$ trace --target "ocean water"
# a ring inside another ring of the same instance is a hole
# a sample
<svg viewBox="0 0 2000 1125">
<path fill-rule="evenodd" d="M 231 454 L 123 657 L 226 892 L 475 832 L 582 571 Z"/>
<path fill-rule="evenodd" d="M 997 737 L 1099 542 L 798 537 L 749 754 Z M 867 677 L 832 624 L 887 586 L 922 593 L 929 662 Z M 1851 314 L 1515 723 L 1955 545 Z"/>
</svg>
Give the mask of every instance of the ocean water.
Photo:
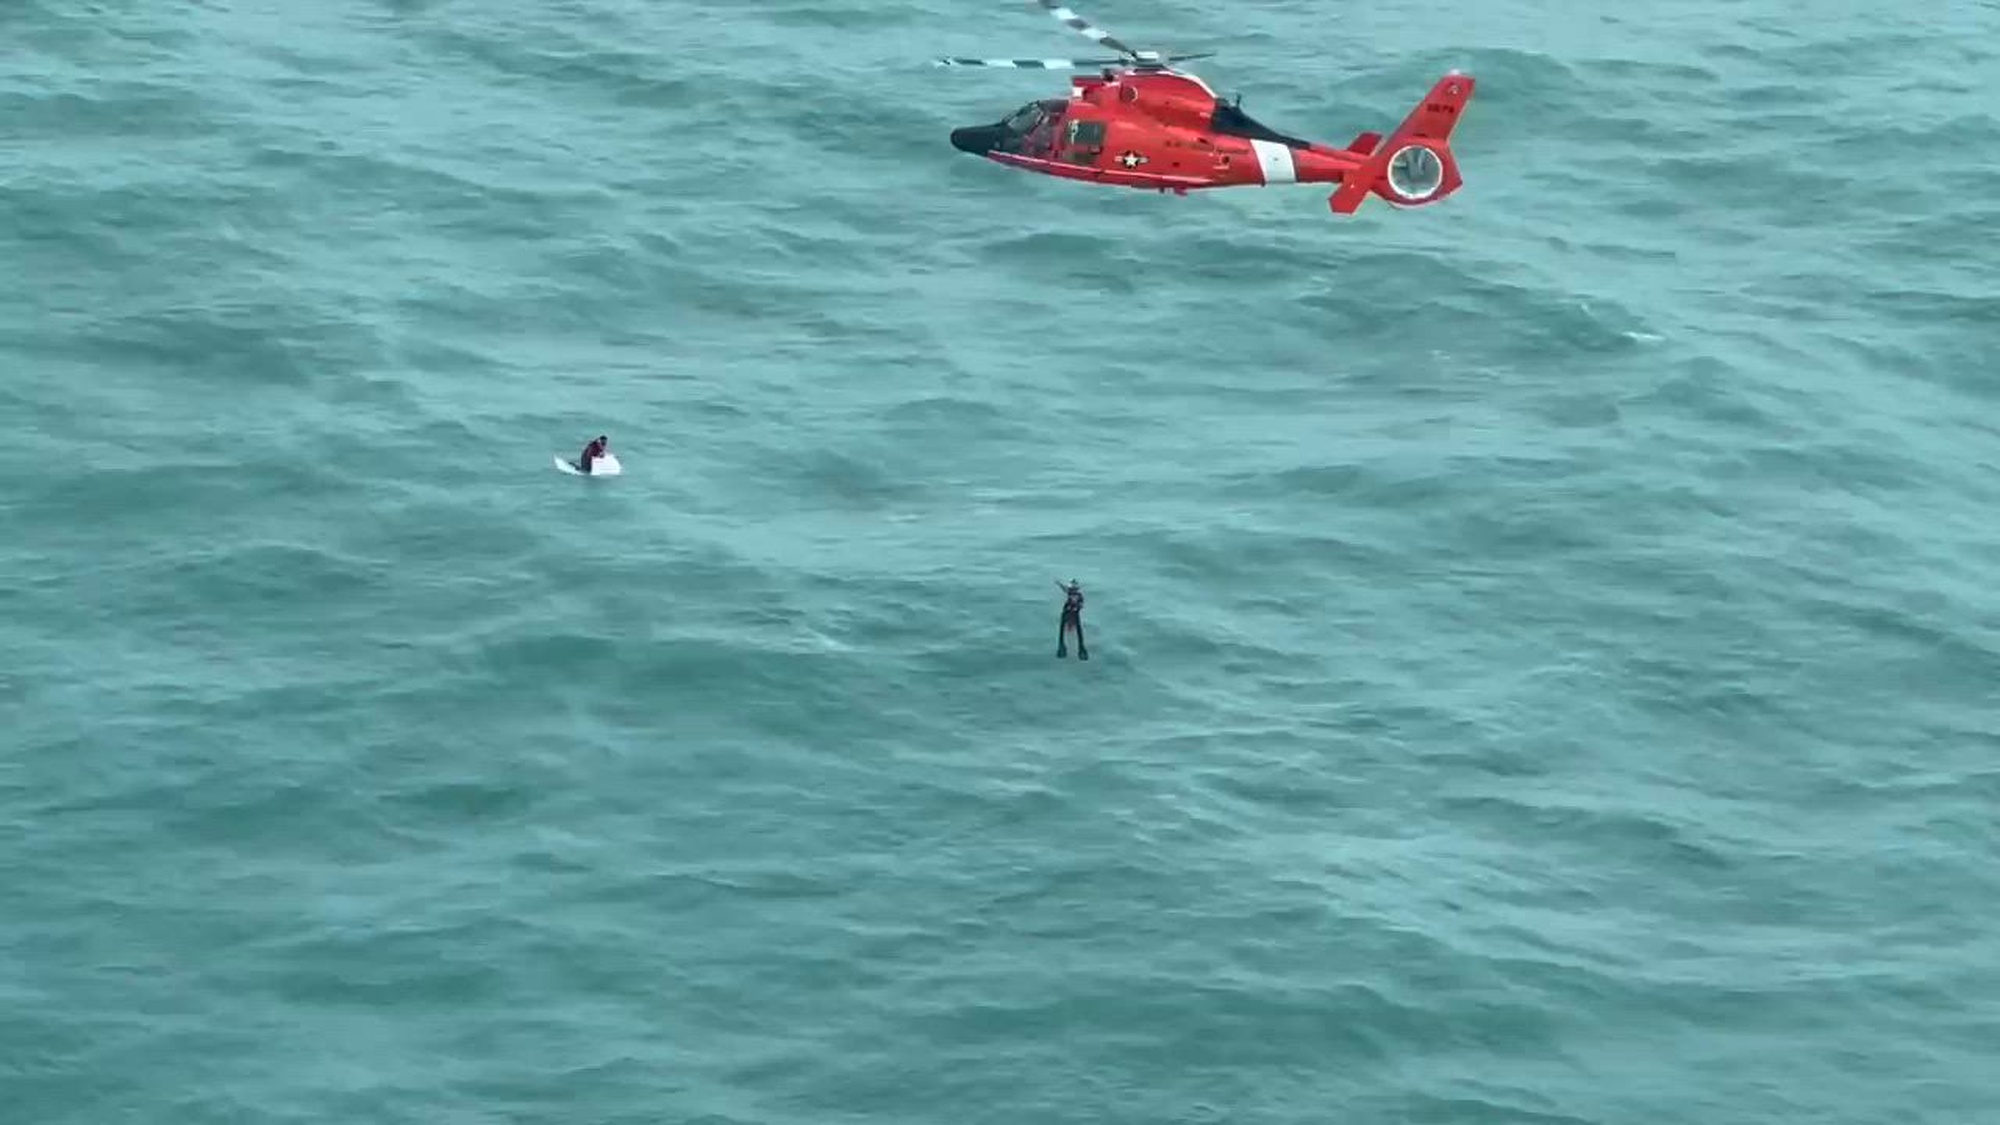
<svg viewBox="0 0 2000 1125">
<path fill-rule="evenodd" d="M 610 0 L 8 0 L 0 17 L 0 1120 L 31 1125 L 280 1122 L 823 1125 L 830 1122 L 1970 1125 L 2000 1119 L 2000 717 L 2000 192 L 2000 9 L 1991 3 L 1523 3 L 1093 2 L 1083 13 L 1139 44 L 1219 53 L 1196 70 L 1274 127 L 1336 141 L 1393 124 L 1451 66 L 1481 81 L 1455 142 L 1467 187 L 1436 207 L 1334 217 L 1317 186 L 1160 196 L 1039 179 L 953 152 L 946 134 L 1065 88 L 1062 74 L 932 70 L 934 55 L 1066 56 L 1091 47 L 1029 3 Z M 1054 658 L 1059 579 L 1085 584 L 1091 661 Z M 586 482 L 553 471 L 593 434 L 608 433 L 625 475 Z"/>
</svg>

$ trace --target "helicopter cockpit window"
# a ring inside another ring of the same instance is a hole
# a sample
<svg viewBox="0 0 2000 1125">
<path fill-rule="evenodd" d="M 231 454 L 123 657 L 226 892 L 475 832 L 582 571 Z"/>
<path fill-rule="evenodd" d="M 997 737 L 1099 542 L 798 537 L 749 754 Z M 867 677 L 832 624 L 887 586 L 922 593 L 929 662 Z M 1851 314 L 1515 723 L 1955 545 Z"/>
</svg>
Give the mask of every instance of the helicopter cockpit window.
<svg viewBox="0 0 2000 1125">
<path fill-rule="evenodd" d="M 1033 102 L 1022 107 L 1007 118 L 1003 124 L 1010 132 L 1025 134 L 1044 118 L 1044 110 L 1039 102 Z"/>
</svg>

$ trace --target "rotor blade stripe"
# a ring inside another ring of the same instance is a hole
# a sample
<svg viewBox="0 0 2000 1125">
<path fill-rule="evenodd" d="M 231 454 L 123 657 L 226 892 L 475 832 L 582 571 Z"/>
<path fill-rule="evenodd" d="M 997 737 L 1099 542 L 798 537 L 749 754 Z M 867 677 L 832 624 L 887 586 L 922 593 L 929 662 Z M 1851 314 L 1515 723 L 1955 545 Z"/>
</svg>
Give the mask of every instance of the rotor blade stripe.
<svg viewBox="0 0 2000 1125">
<path fill-rule="evenodd" d="M 1082 34 L 1094 40 L 1101 41 L 1108 38 L 1108 34 L 1096 28 L 1067 8 L 1059 7 L 1051 10 L 1054 16 Z"/>
<path fill-rule="evenodd" d="M 934 65 L 945 67 L 969 67 L 1068 70 L 1091 69 L 1123 65 L 1124 60 L 1116 59 L 1083 60 L 1063 59 L 987 59 L 956 57 L 936 59 Z"/>
<path fill-rule="evenodd" d="M 1078 32 L 1095 41 L 1127 55 L 1138 54 L 1132 48 L 1092 25 L 1086 20 L 1070 9 L 1051 0 L 1040 0 L 1041 4 L 1056 18 Z"/>
<path fill-rule="evenodd" d="M 986 59 L 953 57 L 935 60 L 937 66 L 1067 70 L 1117 65 L 1121 60 L 1018 59 Z"/>
</svg>

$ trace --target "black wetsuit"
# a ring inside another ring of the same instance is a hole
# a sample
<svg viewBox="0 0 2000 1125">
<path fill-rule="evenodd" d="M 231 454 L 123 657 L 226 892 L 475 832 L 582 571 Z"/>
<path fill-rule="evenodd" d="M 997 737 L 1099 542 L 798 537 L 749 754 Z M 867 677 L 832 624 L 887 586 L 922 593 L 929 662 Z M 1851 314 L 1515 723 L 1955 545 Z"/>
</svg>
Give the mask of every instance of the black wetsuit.
<svg viewBox="0 0 2000 1125">
<path fill-rule="evenodd" d="M 1079 659 L 1088 660 L 1088 652 L 1081 617 L 1081 613 L 1084 603 L 1084 595 L 1080 589 L 1066 588 L 1066 598 L 1059 623 L 1058 658 L 1067 656 L 1066 640 L 1068 632 L 1073 629 L 1076 633 Z"/>
<path fill-rule="evenodd" d="M 577 468 L 584 474 L 591 474 L 593 470 L 593 460 L 604 455 L 606 444 L 600 441 L 594 440 L 585 447 L 576 464 Z"/>
</svg>

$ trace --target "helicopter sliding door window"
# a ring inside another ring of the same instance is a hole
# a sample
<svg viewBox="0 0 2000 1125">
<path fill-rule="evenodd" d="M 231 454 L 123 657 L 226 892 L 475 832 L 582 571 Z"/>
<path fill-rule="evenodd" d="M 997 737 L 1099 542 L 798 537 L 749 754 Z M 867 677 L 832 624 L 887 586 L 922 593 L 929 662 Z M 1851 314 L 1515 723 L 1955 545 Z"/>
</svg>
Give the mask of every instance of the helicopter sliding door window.
<svg viewBox="0 0 2000 1125">
<path fill-rule="evenodd" d="M 1104 145 L 1106 127 L 1102 121 L 1070 120 L 1066 130 L 1063 157 L 1068 162 L 1087 165 L 1094 164 Z"/>
</svg>

